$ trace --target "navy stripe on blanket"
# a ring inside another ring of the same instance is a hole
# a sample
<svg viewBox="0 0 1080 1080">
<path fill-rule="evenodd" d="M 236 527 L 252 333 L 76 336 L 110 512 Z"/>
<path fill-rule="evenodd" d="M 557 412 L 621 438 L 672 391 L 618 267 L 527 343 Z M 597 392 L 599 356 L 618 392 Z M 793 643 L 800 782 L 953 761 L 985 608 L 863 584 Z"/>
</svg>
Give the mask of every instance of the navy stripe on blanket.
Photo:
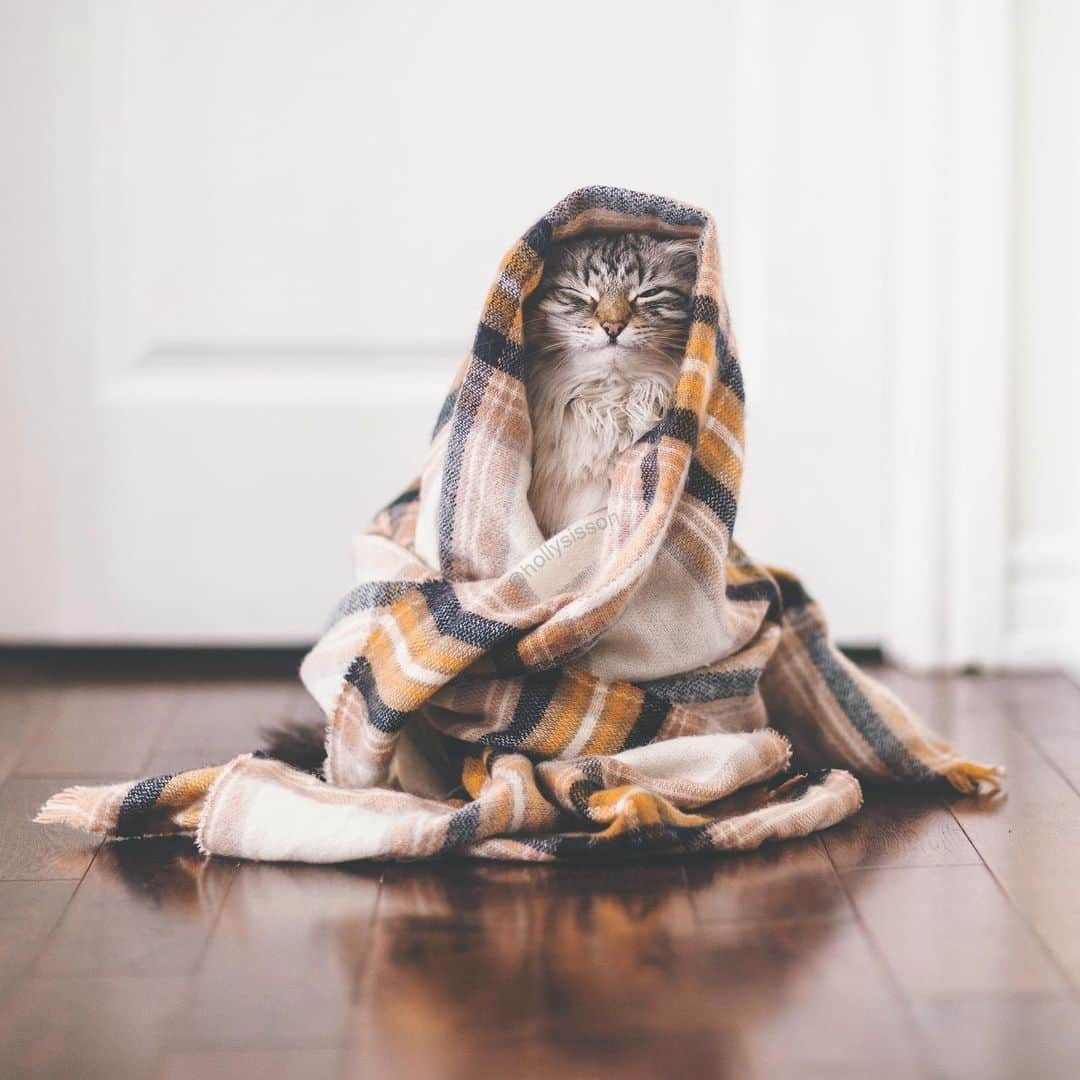
<svg viewBox="0 0 1080 1080">
<path fill-rule="evenodd" d="M 558 667 L 524 677 L 511 723 L 505 730 L 489 733 L 478 740 L 480 745 L 511 749 L 518 748 L 539 723 L 551 702 L 562 674 Z"/>
<path fill-rule="evenodd" d="M 453 414 L 452 427 L 447 444 L 439 509 L 439 547 L 440 567 L 445 577 L 454 578 L 453 535 L 458 489 L 467 440 L 490 380 L 491 366 L 482 363 L 475 372 L 470 372 L 458 395 Z"/>
<path fill-rule="evenodd" d="M 364 700 L 368 713 L 368 721 L 378 730 L 390 734 L 401 731 L 411 712 L 394 709 L 386 704 L 380 696 L 370 664 L 363 656 L 358 656 L 350 666 L 346 674 L 346 681 L 358 691 Z"/>
<path fill-rule="evenodd" d="M 748 696 L 755 692 L 762 673 L 761 669 L 748 668 L 743 669 L 709 672 L 702 672 L 663 678 L 635 684 L 648 693 L 673 704 L 685 704 L 693 702 L 706 702 Z"/>
<path fill-rule="evenodd" d="M 152 812 L 161 793 L 175 774 L 165 774 L 142 780 L 132 786 L 125 796 L 119 810 L 115 832 L 118 837 L 133 837 L 145 834 L 148 816 Z"/>
<path fill-rule="evenodd" d="M 722 482 L 707 471 L 697 460 L 693 459 L 690 463 L 689 471 L 685 487 L 685 492 L 696 497 L 708 506 L 711 511 L 722 521 L 730 533 L 734 528 L 737 506 L 736 500 L 733 494 Z"/>
<path fill-rule="evenodd" d="M 734 393 L 740 402 L 745 402 L 745 389 L 740 365 L 731 352 L 728 337 L 723 331 L 718 330 L 716 339 L 717 373 L 721 383 Z"/>
<path fill-rule="evenodd" d="M 444 400 L 432 431 L 432 440 L 436 437 L 452 416 L 458 395 L 458 390 L 452 390 Z"/>
<path fill-rule="evenodd" d="M 480 801 L 474 801 L 453 812 L 447 824 L 446 835 L 441 849 L 446 852 L 471 844 L 475 841 L 479 829 L 480 819 Z"/>
<path fill-rule="evenodd" d="M 501 642 L 520 636 L 522 632 L 517 628 L 497 620 L 492 620 L 462 607 L 450 583 L 442 580 L 435 580 L 412 584 L 424 597 L 433 620 L 440 633 L 446 636 L 451 636 L 464 643 L 487 651 Z"/>
<path fill-rule="evenodd" d="M 342 618 L 366 610 L 388 606 L 412 589 L 416 588 L 416 583 L 408 581 L 380 581 L 360 584 L 352 588 L 341 600 L 331 616 L 330 626 Z"/>
<path fill-rule="evenodd" d="M 848 720 L 881 761 L 899 777 L 921 782 L 933 781 L 937 775 L 909 752 L 901 741 L 868 701 L 844 666 L 842 658 L 833 650 L 826 636 L 814 623 L 808 626 L 794 626 L 799 639 L 825 684 Z"/>
<path fill-rule="evenodd" d="M 525 235 L 523 239 L 526 244 L 541 257 L 545 255 L 553 234 L 553 226 L 551 221 L 545 217 L 536 222 Z"/>
<path fill-rule="evenodd" d="M 655 739 L 670 712 L 669 703 L 658 696 L 646 692 L 636 720 L 625 741 L 623 749 L 630 749 L 648 744 Z"/>
</svg>

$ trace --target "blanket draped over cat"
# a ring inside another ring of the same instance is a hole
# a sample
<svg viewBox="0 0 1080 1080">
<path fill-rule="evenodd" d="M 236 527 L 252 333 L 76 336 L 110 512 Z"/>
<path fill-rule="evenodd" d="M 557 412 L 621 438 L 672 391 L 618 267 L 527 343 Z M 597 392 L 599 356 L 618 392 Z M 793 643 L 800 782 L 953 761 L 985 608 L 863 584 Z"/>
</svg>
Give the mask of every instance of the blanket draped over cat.
<svg viewBox="0 0 1080 1080">
<path fill-rule="evenodd" d="M 339 604 L 328 630 L 303 661 L 300 677 L 326 713 L 326 763 L 319 777 L 252 753 L 219 765 L 112 786 L 71 788 L 51 798 L 37 818 L 118 837 L 193 831 L 203 852 L 254 859 L 328 862 L 366 858 L 412 859 L 453 853 L 486 858 L 543 860 L 745 849 L 829 827 L 859 810 L 860 780 L 950 784 L 964 793 L 997 788 L 999 769 L 970 762 L 933 734 L 891 693 L 848 661 L 831 644 L 821 612 L 793 575 L 755 563 L 732 539 L 742 474 L 744 388 L 723 290 L 715 223 L 707 213 L 677 201 L 610 187 L 590 187 L 570 194 L 526 232 L 503 259 L 474 339 L 440 413 L 422 474 L 355 542 L 357 582 Z M 654 430 L 616 459 L 608 508 L 544 541 L 527 501 L 532 445 L 524 376 L 523 301 L 537 284 L 551 242 L 597 231 L 645 231 L 697 240 L 698 260 L 690 333 L 671 408 Z"/>
</svg>

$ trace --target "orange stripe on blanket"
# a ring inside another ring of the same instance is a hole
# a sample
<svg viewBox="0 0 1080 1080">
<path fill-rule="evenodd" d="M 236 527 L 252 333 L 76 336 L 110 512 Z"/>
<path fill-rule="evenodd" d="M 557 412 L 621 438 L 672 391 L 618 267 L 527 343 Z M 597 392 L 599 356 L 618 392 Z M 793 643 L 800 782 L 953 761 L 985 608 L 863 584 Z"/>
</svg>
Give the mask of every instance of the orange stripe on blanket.
<svg viewBox="0 0 1080 1080">
<path fill-rule="evenodd" d="M 599 835 L 607 838 L 638 828 L 661 825 L 688 827 L 706 824 L 710 819 L 702 815 L 685 813 L 677 809 L 666 799 L 637 786 L 622 786 L 595 792 L 587 799 L 592 820 L 608 825 Z"/>
<path fill-rule="evenodd" d="M 573 740 L 585 718 L 594 688 L 594 681 L 581 672 L 570 668 L 563 675 L 541 722 L 523 742 L 522 748 L 552 757 L 561 754 Z"/>
</svg>

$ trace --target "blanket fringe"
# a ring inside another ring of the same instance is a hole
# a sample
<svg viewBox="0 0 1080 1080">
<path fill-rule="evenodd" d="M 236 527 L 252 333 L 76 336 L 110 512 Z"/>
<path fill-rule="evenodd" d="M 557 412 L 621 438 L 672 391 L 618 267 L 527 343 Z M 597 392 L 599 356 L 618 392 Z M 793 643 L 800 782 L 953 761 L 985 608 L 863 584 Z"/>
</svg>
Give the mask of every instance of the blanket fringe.
<svg viewBox="0 0 1080 1080">
<path fill-rule="evenodd" d="M 72 786 L 50 797 L 40 809 L 34 819 L 35 823 L 44 824 L 61 824 L 92 833 L 104 833 L 108 831 L 97 819 L 94 812 L 101 799 L 101 787 Z"/>
<path fill-rule="evenodd" d="M 964 761 L 944 771 L 943 775 L 955 789 L 965 794 L 978 794 L 983 792 L 983 784 L 987 794 L 995 794 L 1001 790 L 1006 771 L 1004 766 L 987 765 Z"/>
</svg>

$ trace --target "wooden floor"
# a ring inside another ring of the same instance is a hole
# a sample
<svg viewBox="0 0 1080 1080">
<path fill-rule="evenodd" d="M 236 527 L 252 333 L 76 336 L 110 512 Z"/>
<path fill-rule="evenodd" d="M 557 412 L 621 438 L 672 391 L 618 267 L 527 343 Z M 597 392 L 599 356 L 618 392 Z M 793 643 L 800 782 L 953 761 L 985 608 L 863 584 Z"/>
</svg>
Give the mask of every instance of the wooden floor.
<svg viewBox="0 0 1080 1080">
<path fill-rule="evenodd" d="M 1080 1068 L 1080 690 L 1061 677 L 916 679 L 886 672 L 886 679 L 972 755 L 1009 766 L 1008 796 L 992 801 L 872 792 L 858 817 L 817 838 L 746 855 L 592 869 L 455 863 L 324 868 L 201 860 L 186 840 L 98 844 L 85 836 L 29 822 L 36 808 L 54 789 L 80 780 L 105 782 L 225 759 L 256 744 L 260 725 L 311 712 L 296 683 L 264 665 L 94 657 L 75 663 L 48 658 L 0 657 L 0 1075 L 75 1077 L 460 1077 L 492 1076 L 973 1077 L 1076 1077 Z"/>
</svg>

